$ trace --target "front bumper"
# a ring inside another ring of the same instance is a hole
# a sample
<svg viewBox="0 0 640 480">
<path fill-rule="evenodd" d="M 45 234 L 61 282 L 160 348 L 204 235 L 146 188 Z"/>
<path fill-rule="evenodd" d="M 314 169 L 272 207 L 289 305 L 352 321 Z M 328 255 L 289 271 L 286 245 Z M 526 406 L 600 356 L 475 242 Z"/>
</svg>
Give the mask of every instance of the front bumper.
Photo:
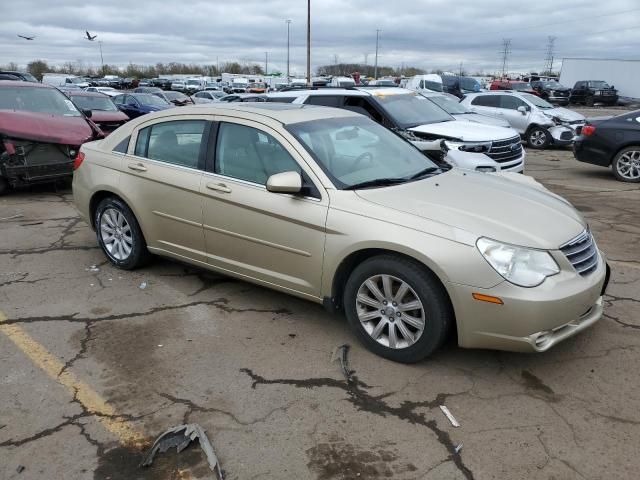
<svg viewBox="0 0 640 480">
<path fill-rule="evenodd" d="M 578 124 L 562 125 L 558 125 L 548 128 L 548 130 L 552 136 L 554 145 L 568 145 L 572 144 L 577 134 L 577 129 L 582 127 L 585 123 L 580 123 Z"/>
<path fill-rule="evenodd" d="M 525 352 L 540 352 L 545 351 L 562 341 L 588 328 L 600 319 L 603 313 L 603 296 L 610 271 L 601 252 L 597 270 L 584 277 L 564 269 L 557 275 L 547 278 L 542 285 L 532 288 L 522 288 L 505 281 L 490 289 L 484 289 L 468 286 L 449 284 L 457 320 L 459 346 L 467 348 L 485 348 L 501 350 Z M 476 300 L 471 296 L 475 292 L 500 298 L 504 303 L 500 305 Z"/>
</svg>

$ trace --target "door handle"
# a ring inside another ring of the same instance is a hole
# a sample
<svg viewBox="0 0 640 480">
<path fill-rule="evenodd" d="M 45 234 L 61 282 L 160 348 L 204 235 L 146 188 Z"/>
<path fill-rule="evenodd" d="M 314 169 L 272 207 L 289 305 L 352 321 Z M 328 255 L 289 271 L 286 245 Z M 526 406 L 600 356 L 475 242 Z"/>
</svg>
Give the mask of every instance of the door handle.
<svg viewBox="0 0 640 480">
<path fill-rule="evenodd" d="M 209 189 L 217 191 L 224 193 L 231 193 L 232 190 L 224 184 L 220 183 L 207 183 L 206 186 Z"/>
<path fill-rule="evenodd" d="M 144 172 L 148 170 L 147 169 L 144 165 L 140 164 L 130 164 L 129 163 L 128 168 L 132 170 Z"/>
</svg>

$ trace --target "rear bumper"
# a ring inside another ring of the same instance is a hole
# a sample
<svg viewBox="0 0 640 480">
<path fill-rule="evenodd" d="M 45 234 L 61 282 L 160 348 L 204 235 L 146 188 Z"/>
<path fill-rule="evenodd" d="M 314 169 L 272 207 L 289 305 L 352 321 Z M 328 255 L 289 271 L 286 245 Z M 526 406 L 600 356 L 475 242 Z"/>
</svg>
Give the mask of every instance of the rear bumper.
<svg viewBox="0 0 640 480">
<path fill-rule="evenodd" d="M 449 291 L 454 291 L 453 299 L 458 325 L 458 336 L 460 347 L 481 348 L 526 352 L 544 352 L 560 342 L 588 328 L 597 322 L 603 316 L 603 297 L 610 271 L 602 254 L 597 269 L 589 275 L 583 277 L 574 272 L 563 272 L 546 280 L 542 285 L 532 288 L 517 287 L 505 281 L 491 289 L 479 289 L 474 287 L 449 284 Z M 480 293 L 497 297 L 503 300 L 502 305 L 473 300 L 472 293 Z"/>
<path fill-rule="evenodd" d="M 578 161 L 604 167 L 608 167 L 611 163 L 611 154 L 610 152 L 591 147 L 585 140 L 583 136 L 578 136 L 573 145 L 573 152 L 574 156 Z"/>
</svg>

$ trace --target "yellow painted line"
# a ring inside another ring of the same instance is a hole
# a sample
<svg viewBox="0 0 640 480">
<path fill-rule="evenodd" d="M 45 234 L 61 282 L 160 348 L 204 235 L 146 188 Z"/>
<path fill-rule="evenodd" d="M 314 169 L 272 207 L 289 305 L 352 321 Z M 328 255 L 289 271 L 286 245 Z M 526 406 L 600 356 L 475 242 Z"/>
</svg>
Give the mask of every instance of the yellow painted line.
<svg viewBox="0 0 640 480">
<path fill-rule="evenodd" d="M 54 356 L 28 334 L 23 328 L 15 324 L 3 324 L 7 319 L 6 315 L 0 311 L 0 332 L 6 336 L 37 366 L 56 382 L 64 386 L 86 409 L 89 413 L 93 413 L 104 428 L 115 436 L 122 445 L 139 448 L 145 445 L 146 437 L 129 422 L 118 417 L 117 412 L 88 385 L 80 380 L 68 370 L 62 372 L 64 365 L 59 359 Z"/>
</svg>

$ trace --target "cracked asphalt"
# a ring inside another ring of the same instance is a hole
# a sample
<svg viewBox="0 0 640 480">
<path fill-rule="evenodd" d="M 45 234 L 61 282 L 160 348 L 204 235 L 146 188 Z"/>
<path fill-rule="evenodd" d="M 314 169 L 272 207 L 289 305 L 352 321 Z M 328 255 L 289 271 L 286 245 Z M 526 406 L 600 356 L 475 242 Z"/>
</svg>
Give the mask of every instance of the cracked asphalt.
<svg viewBox="0 0 640 480">
<path fill-rule="evenodd" d="M 119 271 L 106 262 L 90 229 L 78 219 L 68 190 L 39 187 L 0 198 L 0 309 L 7 318 L 0 325 L 0 479 L 172 479 L 213 477 L 197 444 L 177 455 L 174 450 L 158 456 L 150 469 L 138 469 L 144 448 L 168 427 L 192 421 L 205 427 L 228 479 L 612 479 L 638 478 L 640 439 L 640 286 L 640 186 L 615 182 L 609 170 L 577 163 L 568 149 L 554 149 L 543 152 L 528 151 L 526 172 L 571 201 L 588 218 L 600 248 L 607 254 L 613 270 L 606 301 L 606 316 L 592 328 L 540 355 L 464 350 L 450 343 L 432 358 L 416 365 L 399 365 L 374 356 L 357 343 L 342 318 L 325 313 L 322 307 L 256 286 L 161 259 L 135 272 Z M 351 344 L 349 359 L 353 377 L 348 382 L 332 357 L 338 345 Z M 454 429 L 438 406 L 446 405 L 462 426 Z M 136 431 L 137 444 L 120 431 Z"/>
</svg>

